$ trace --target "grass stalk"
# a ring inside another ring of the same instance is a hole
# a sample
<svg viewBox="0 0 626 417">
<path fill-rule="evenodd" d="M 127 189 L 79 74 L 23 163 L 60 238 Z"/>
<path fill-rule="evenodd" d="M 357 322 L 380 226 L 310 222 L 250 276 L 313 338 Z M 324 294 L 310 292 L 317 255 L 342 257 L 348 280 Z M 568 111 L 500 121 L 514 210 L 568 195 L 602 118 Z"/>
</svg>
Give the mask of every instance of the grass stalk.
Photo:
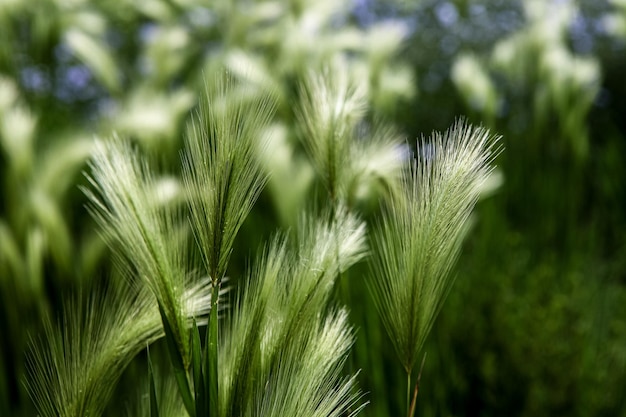
<svg viewBox="0 0 626 417">
<path fill-rule="evenodd" d="M 406 403 L 407 417 L 412 417 L 411 412 L 411 406 L 410 402 L 411 394 L 411 372 L 408 368 L 406 371 L 407 376 L 406 393 Z"/>
<path fill-rule="evenodd" d="M 211 309 L 209 317 L 207 333 L 206 354 L 206 358 L 207 368 L 205 373 L 206 377 L 206 382 L 210 416 L 218 416 L 219 410 L 219 384 L 218 380 L 219 352 L 219 338 L 218 307 L 219 301 L 220 283 L 218 282 L 213 284 L 213 288 L 211 302 Z"/>
</svg>

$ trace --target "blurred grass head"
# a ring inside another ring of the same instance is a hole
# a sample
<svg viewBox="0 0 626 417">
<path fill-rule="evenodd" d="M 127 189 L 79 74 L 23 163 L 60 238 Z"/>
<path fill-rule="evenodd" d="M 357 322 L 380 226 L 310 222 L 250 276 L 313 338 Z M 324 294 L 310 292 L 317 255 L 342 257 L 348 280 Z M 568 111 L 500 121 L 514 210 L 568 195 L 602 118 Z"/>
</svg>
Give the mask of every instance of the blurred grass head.
<svg viewBox="0 0 626 417">
<path fill-rule="evenodd" d="M 300 87 L 300 104 L 297 114 L 302 131 L 302 141 L 315 168 L 325 187 L 332 204 L 345 204 L 349 207 L 373 194 L 374 187 L 381 185 L 385 188 L 393 188 L 398 181 L 399 173 L 404 162 L 402 144 L 398 133 L 393 128 L 379 120 L 368 120 L 367 112 L 369 107 L 367 93 L 362 80 L 352 74 L 346 60 L 336 59 L 322 71 L 316 72 L 311 71 Z"/>
</svg>

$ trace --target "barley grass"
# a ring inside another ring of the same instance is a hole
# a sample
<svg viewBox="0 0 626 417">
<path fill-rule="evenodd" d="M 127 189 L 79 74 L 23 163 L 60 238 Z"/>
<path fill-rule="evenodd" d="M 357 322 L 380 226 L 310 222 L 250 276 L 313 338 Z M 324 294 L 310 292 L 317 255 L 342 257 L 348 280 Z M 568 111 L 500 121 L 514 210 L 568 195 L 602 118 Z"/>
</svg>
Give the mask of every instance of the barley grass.
<svg viewBox="0 0 626 417">
<path fill-rule="evenodd" d="M 443 134 L 435 133 L 429 141 L 423 140 L 418 142 L 415 160 L 405 172 L 402 187 L 393 196 L 373 234 L 371 272 L 369 282 L 379 314 L 408 377 L 407 396 L 407 410 L 411 391 L 411 374 L 423 344 L 452 285 L 454 276 L 450 272 L 460 251 L 462 241 L 468 230 L 472 210 L 480 194 L 481 188 L 492 169 L 491 163 L 498 151 L 494 146 L 495 140 L 486 129 L 473 127 L 460 121 Z"/>
<path fill-rule="evenodd" d="M 155 371 L 149 357 L 148 384 L 148 406 L 139 403 L 136 412 L 153 416 L 182 412 L 190 416 L 341 416 L 358 414 L 366 402 L 356 385 L 356 374 L 345 375 L 343 369 L 355 336 L 345 309 L 335 303 L 337 280 L 352 266 L 372 254 L 370 286 L 380 314 L 410 381 L 415 361 L 452 282 L 450 271 L 468 227 L 471 212 L 496 152 L 489 132 L 460 122 L 444 134 L 419 143 L 415 162 L 406 168 L 407 154 L 393 130 L 377 125 L 368 132 L 363 131 L 364 98 L 345 73 L 314 73 L 303 87 L 301 120 L 307 134 L 305 144 L 328 189 L 330 201 L 320 212 L 304 211 L 293 231 L 275 233 L 228 296 L 224 289 L 235 238 L 267 181 L 259 162 L 268 141 L 266 128 L 273 114 L 272 96 L 260 99 L 246 93 L 246 86 L 227 76 L 205 86 L 205 96 L 189 125 L 181 158 L 182 181 L 158 177 L 148 161 L 129 141 L 117 138 L 97 142 L 88 175 L 90 208 L 110 246 L 114 249 L 116 264 L 126 279 L 119 285 L 95 290 L 86 302 L 70 301 L 59 325 L 48 324 L 44 337 L 34 343 L 29 363 L 29 391 L 42 416 L 101 416 L 124 369 L 139 351 L 164 336 L 171 368 Z M 378 181 L 384 187 L 387 204 L 367 248 L 367 226 L 349 202 Z M 175 381 L 180 402 L 171 399 L 170 379 Z"/>
</svg>

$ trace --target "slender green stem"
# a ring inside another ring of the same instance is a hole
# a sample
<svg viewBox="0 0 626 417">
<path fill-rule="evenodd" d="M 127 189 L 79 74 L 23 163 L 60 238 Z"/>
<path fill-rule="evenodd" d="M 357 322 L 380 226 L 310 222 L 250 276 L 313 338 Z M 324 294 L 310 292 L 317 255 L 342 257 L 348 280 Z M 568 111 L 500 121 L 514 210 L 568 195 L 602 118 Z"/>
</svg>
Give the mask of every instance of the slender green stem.
<svg viewBox="0 0 626 417">
<path fill-rule="evenodd" d="M 407 369 L 407 380 L 406 397 L 406 401 L 407 417 L 411 417 L 410 411 L 411 405 L 410 407 L 411 393 L 411 371 Z"/>
<path fill-rule="evenodd" d="M 189 384 L 186 367 L 184 363 L 180 346 L 177 343 L 170 323 L 161 304 L 159 302 L 159 309 L 162 320 L 165 337 L 171 363 L 174 369 L 174 373 L 179 390 L 184 406 L 191 417 L 195 417 L 195 408 L 193 398 Z"/>
<path fill-rule="evenodd" d="M 150 360 L 149 346 L 147 350 L 148 365 L 148 369 L 150 389 L 150 417 L 159 417 L 160 413 L 159 412 L 156 389 L 155 377 L 151 359 Z"/>
<path fill-rule="evenodd" d="M 206 376 L 207 380 L 210 416 L 217 416 L 219 408 L 218 399 L 218 309 L 220 285 L 219 279 L 213 285 L 211 300 L 211 307 L 208 326 L 207 337 L 207 371 Z"/>
<path fill-rule="evenodd" d="M 413 416 L 415 412 L 416 402 L 419 389 L 419 380 L 415 385 L 413 393 L 413 396 L 409 410 L 409 417 L 413 417 Z"/>
<path fill-rule="evenodd" d="M 413 392 L 413 396 L 409 407 L 410 389 L 410 372 L 408 372 L 407 395 L 408 417 L 413 417 L 415 412 L 417 397 L 423 369 L 426 358 L 426 352 L 422 360 L 422 361 L 416 383 Z"/>
</svg>

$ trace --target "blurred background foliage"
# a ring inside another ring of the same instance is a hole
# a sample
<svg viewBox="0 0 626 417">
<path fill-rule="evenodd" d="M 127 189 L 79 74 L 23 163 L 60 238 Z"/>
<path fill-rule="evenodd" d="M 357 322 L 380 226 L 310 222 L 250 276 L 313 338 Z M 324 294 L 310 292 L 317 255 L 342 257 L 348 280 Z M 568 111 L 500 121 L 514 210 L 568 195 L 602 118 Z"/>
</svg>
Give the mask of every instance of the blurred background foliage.
<svg viewBox="0 0 626 417">
<path fill-rule="evenodd" d="M 312 69 L 345 67 L 371 106 L 360 125 L 365 135 L 376 135 L 377 120 L 390 121 L 407 141 L 450 126 L 461 114 L 503 136 L 505 150 L 497 160 L 499 189 L 479 203 L 472 232 L 456 270 L 458 279 L 429 339 L 417 410 L 417 415 L 492 416 L 626 416 L 626 160 L 626 82 L 626 1 L 454 0 L 263 1 L 133 0 L 4 0 L 0 2 L 0 378 L 0 415 L 33 415 L 33 409 L 23 387 L 25 348 L 47 315 L 56 316 L 63 293 L 89 287 L 109 274 L 108 253 L 84 207 L 86 200 L 79 190 L 95 138 L 109 138 L 113 132 L 128 137 L 161 162 L 164 190 L 176 190 L 178 156 L 185 125 L 207 77 L 226 70 L 245 83 L 247 95 L 272 95 L 277 107 L 270 146 L 262 160 L 271 175 L 268 186 L 241 232 L 239 257 L 232 263 L 243 270 L 250 251 L 278 227 L 291 227 L 312 197 L 323 199 L 323 185 L 301 143 L 295 106 L 300 93 L 297 87 Z M 361 370 L 359 380 L 371 403 L 364 415 L 401 415 L 405 381 L 358 270 L 350 272 L 351 284 L 340 292 L 358 332 L 349 366 Z M 354 190 L 354 203 L 366 218 L 377 206 L 379 187 L 373 182 Z"/>
</svg>

